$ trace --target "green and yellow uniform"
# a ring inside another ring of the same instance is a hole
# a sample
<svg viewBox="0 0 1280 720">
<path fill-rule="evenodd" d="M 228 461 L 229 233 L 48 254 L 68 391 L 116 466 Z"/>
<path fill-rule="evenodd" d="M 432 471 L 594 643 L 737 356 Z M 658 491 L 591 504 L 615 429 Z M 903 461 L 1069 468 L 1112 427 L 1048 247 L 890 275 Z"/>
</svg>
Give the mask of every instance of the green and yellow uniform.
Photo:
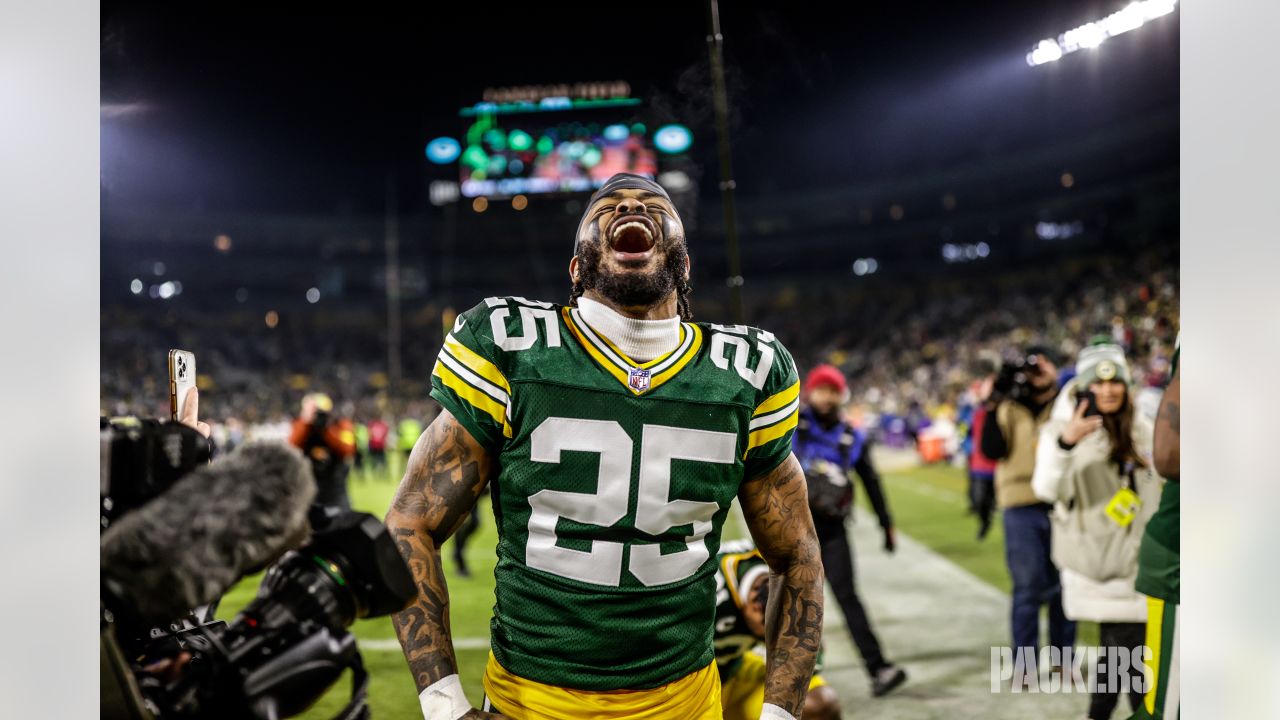
<svg viewBox="0 0 1280 720">
<path fill-rule="evenodd" d="M 714 646 L 721 682 L 721 700 L 725 720 L 756 720 L 760 715 L 764 701 L 766 666 L 764 656 L 754 651 L 760 642 L 747 626 L 742 610 L 749 600 L 750 590 L 760 577 L 768 575 L 768 568 L 751 540 L 737 540 L 724 543 L 717 559 L 716 584 L 716 620 Z M 809 690 L 827 684 L 816 671 L 809 684 Z"/>
<path fill-rule="evenodd" d="M 1178 716 L 1180 659 L 1179 655 L 1180 565 L 1180 478 L 1168 478 L 1163 488 L 1158 507 L 1148 523 L 1139 550 L 1136 590 L 1148 597 L 1148 610 L 1146 644 L 1152 651 L 1151 667 L 1153 683 L 1145 696 L 1143 705 L 1133 717 L 1137 720 L 1176 720 Z M 1173 356 L 1171 376 L 1176 372 L 1180 354 L 1180 337 Z"/>
<path fill-rule="evenodd" d="M 788 457 L 797 415 L 799 384 L 792 357 L 770 333 L 743 326 L 681 323 L 679 346 L 667 355 L 642 364 L 631 360 L 584 322 L 576 309 L 518 298 L 491 298 L 458 317 L 434 368 L 432 394 L 497 459 L 498 475 L 491 485 L 498 538 L 491 660 L 484 686 L 494 708 L 516 719 L 549 717 L 566 704 L 589 706 L 595 717 L 614 717 L 622 700 L 630 717 L 718 717 L 719 702 L 713 657 L 716 558 L 724 520 L 743 480 L 772 470 Z"/>
</svg>

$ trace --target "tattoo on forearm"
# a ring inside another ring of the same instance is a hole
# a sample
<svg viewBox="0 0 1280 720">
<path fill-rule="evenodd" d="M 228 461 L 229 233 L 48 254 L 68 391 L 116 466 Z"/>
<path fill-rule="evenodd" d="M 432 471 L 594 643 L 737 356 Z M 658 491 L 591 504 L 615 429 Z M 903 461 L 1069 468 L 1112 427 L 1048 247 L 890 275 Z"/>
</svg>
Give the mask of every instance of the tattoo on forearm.
<svg viewBox="0 0 1280 720">
<path fill-rule="evenodd" d="M 781 707 L 797 717 L 801 715 L 821 640 L 823 612 L 823 573 L 818 542 L 807 503 L 807 492 L 802 470 L 793 457 L 772 473 L 744 484 L 740 497 L 751 531 L 763 556 L 775 572 L 766 613 L 766 638 L 767 660 L 765 700 Z"/>
<path fill-rule="evenodd" d="M 1177 402 L 1170 401 L 1165 404 L 1162 414 L 1162 418 L 1168 425 L 1173 432 L 1180 434 L 1180 408 Z"/>
<path fill-rule="evenodd" d="M 783 635 L 794 638 L 796 647 L 816 653 L 819 649 L 822 626 L 823 607 L 821 603 L 802 595 L 795 587 L 788 585 L 785 589 L 785 603 L 782 611 L 786 614 Z"/>
<path fill-rule="evenodd" d="M 449 629 L 449 597 L 440 557 L 439 547 L 464 521 L 483 489 L 491 464 L 487 455 L 451 416 L 441 415 L 421 437 L 411 454 L 405 476 L 398 490 L 388 517 L 388 524 L 417 584 L 419 593 L 414 604 L 393 616 L 393 623 L 410 669 L 420 690 L 455 672 L 457 667 Z"/>
</svg>

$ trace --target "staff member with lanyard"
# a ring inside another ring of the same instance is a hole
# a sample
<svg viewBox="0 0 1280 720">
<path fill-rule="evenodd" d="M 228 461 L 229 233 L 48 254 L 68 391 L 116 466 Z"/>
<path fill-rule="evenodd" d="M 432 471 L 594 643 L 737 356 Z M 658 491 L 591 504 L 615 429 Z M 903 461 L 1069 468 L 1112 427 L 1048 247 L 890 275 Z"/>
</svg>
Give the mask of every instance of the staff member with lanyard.
<svg viewBox="0 0 1280 720">
<path fill-rule="evenodd" d="M 870 676 L 874 696 L 883 696 L 906 681 L 906 671 L 884 659 L 880 645 L 856 591 L 852 550 L 845 522 L 852 508 L 853 490 L 850 473 L 857 473 L 876 513 L 884 535 L 884 549 L 892 554 L 896 545 L 894 529 L 878 475 L 871 463 L 866 436 L 841 418 L 840 409 L 848 394 L 846 380 L 840 371 L 831 365 L 818 365 L 807 374 L 803 388 L 805 406 L 800 412 L 797 429 L 793 437 L 793 451 L 803 468 L 808 482 L 810 507 L 819 540 L 826 577 L 845 617 L 850 633 Z"/>
</svg>

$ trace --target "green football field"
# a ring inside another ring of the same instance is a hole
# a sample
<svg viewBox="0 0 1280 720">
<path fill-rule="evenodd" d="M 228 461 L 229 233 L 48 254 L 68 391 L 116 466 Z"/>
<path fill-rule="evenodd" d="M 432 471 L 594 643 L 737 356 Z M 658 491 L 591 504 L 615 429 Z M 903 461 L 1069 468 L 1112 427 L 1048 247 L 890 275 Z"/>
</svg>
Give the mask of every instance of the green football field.
<svg viewBox="0 0 1280 720">
<path fill-rule="evenodd" d="M 965 513 L 965 478 L 962 469 L 937 465 L 884 473 L 886 490 L 899 533 L 910 536 L 973 575 L 1007 593 L 1010 585 L 1003 558 L 1003 538 L 998 518 L 986 540 L 975 540 L 977 521 Z M 451 545 L 446 546 L 445 568 L 451 597 L 451 620 L 462 682 L 469 698 L 477 705 L 483 693 L 480 682 L 487 653 L 488 625 L 493 601 L 492 578 L 496 537 L 487 497 L 482 508 L 482 525 L 466 550 L 472 578 L 459 578 L 450 558 Z M 397 644 L 389 617 L 360 621 L 354 627 L 371 680 L 369 698 L 375 719 L 411 719 L 420 717 L 415 686 Z M 382 517 L 388 507 L 399 477 L 398 467 L 390 472 L 363 480 L 354 472 L 349 489 L 355 507 Z M 346 701 L 350 683 L 344 679 L 303 717 L 319 720 L 331 717 Z M 225 596 L 219 615 L 229 619 L 253 597 L 259 577 L 246 578 Z M 1097 626 L 1083 623 L 1077 643 L 1095 644 Z M 746 535 L 730 516 L 724 539 Z M 879 552 L 879 548 L 858 548 L 858 552 Z"/>
</svg>

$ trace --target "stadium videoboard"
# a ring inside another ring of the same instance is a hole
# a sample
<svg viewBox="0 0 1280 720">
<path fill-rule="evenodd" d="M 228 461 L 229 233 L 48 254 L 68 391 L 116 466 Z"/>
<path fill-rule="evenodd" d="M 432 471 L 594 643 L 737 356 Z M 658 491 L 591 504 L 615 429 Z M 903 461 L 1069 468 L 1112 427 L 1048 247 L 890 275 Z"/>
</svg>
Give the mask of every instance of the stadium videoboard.
<svg viewBox="0 0 1280 720">
<path fill-rule="evenodd" d="M 461 195 L 468 197 L 504 197 L 522 194 L 588 192 L 594 190 L 613 174 L 624 171 L 656 177 L 666 156 L 683 154 L 693 142 L 689 130 L 682 125 L 668 124 L 656 127 L 646 121 L 637 98 L 582 99 L 546 98 L 539 102 L 482 103 L 466 108 L 459 114 L 470 121 L 457 149 Z"/>
</svg>

